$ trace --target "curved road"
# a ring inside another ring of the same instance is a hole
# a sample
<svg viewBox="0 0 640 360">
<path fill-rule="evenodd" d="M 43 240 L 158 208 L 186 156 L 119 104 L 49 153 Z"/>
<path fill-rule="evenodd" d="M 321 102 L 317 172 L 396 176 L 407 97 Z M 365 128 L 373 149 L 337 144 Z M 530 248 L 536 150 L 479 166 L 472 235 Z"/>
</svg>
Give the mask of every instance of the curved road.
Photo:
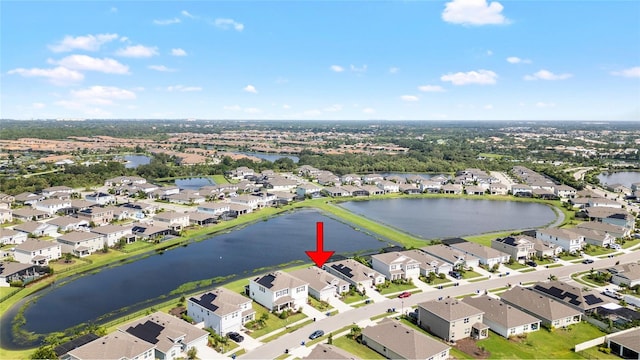
<svg viewBox="0 0 640 360">
<path fill-rule="evenodd" d="M 622 263 L 640 260 L 639 252 L 633 252 L 612 258 L 598 259 L 594 264 L 585 264 L 581 263 L 549 269 L 538 267 L 536 271 L 524 273 L 512 272 L 510 276 L 489 279 L 484 281 L 446 288 L 441 290 L 433 289 L 426 292 L 416 294 L 402 300 L 397 298 L 378 303 L 375 303 L 320 320 L 265 344 L 241 356 L 244 359 L 256 359 L 275 358 L 283 354 L 285 349 L 291 350 L 301 346 L 300 342 L 308 340 L 308 335 L 318 329 L 324 330 L 326 335 L 347 326 L 386 312 L 387 308 L 394 307 L 398 309 L 402 307 L 409 308 L 419 303 L 447 296 L 453 297 L 475 293 L 477 289 L 481 291 L 494 289 L 514 284 L 547 280 L 552 273 L 560 280 L 567 280 L 571 274 L 576 272 L 587 271 L 593 268 L 606 268 L 612 266 L 618 261 Z"/>
</svg>

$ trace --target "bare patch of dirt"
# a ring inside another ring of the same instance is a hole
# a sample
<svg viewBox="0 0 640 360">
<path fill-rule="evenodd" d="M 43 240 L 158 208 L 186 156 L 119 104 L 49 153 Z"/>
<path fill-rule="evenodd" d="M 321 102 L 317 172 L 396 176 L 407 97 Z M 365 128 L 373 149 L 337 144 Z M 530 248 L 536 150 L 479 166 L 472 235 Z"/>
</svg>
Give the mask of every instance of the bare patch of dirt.
<svg viewBox="0 0 640 360">
<path fill-rule="evenodd" d="M 488 359 L 491 353 L 490 352 L 480 348 L 476 345 L 476 341 L 470 338 L 458 340 L 456 342 L 455 348 L 471 356 L 476 359 Z"/>
</svg>

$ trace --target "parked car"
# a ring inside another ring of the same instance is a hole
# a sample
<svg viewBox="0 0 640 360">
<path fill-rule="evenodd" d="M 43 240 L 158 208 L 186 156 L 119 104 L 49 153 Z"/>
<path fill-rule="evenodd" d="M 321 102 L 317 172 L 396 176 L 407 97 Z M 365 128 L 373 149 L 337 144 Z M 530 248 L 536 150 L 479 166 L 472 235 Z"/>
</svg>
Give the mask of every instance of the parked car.
<svg viewBox="0 0 640 360">
<path fill-rule="evenodd" d="M 244 337 L 238 333 L 236 332 L 230 332 L 226 334 L 229 338 L 235 342 L 239 343 L 243 341 L 244 339 Z"/>
<path fill-rule="evenodd" d="M 452 277 L 459 280 L 460 278 L 461 280 L 462 276 L 459 272 L 455 271 L 451 271 L 450 270 L 449 275 Z"/>
<path fill-rule="evenodd" d="M 405 291 L 398 295 L 399 298 L 407 298 L 411 296 L 411 293 Z"/>
<path fill-rule="evenodd" d="M 324 335 L 324 331 L 322 330 L 315 330 L 309 337 L 309 339 L 313 340 L 318 338 Z"/>
<path fill-rule="evenodd" d="M 584 264 L 589 264 L 594 263 L 594 260 L 590 259 L 586 259 L 581 262 Z"/>
<path fill-rule="evenodd" d="M 527 265 L 533 267 L 537 267 L 538 264 L 534 261 L 530 260 L 531 261 L 527 261 L 526 264 Z"/>
<path fill-rule="evenodd" d="M 622 296 L 618 293 L 614 291 L 609 289 L 604 289 L 606 290 L 601 293 L 605 295 L 619 300 L 620 299 L 622 299 Z"/>
</svg>

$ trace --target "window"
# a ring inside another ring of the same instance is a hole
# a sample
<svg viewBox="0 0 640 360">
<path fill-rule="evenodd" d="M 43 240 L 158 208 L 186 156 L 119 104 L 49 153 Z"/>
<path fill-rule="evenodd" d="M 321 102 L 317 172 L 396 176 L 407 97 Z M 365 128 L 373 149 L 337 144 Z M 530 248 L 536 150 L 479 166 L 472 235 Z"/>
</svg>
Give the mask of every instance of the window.
<svg viewBox="0 0 640 360">
<path fill-rule="evenodd" d="M 259 291 L 265 293 L 266 291 L 266 289 L 264 287 L 260 286 L 259 289 Z"/>
<path fill-rule="evenodd" d="M 465 318 L 464 321 L 465 324 L 469 323 L 469 318 Z"/>
<path fill-rule="evenodd" d="M 466 328 L 464 332 L 465 336 L 466 335 L 470 333 L 470 329 L 468 328 Z"/>
<path fill-rule="evenodd" d="M 526 324 L 523 326 L 523 330 L 526 330 L 524 331 L 528 330 L 529 326 L 530 325 Z"/>
<path fill-rule="evenodd" d="M 509 334 L 515 334 L 516 333 L 516 329 L 515 328 L 511 328 L 509 332 L 511 333 Z"/>
<path fill-rule="evenodd" d="M 296 288 L 296 293 L 299 293 L 304 292 L 305 288 L 305 286 L 301 286 L 301 287 Z"/>
</svg>

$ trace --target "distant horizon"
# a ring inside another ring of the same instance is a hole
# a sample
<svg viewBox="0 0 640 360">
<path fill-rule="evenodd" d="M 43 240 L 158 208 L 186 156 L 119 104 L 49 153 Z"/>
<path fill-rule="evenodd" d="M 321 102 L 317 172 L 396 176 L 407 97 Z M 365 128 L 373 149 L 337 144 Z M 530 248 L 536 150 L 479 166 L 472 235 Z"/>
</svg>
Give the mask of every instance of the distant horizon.
<svg viewBox="0 0 640 360">
<path fill-rule="evenodd" d="M 640 121 L 640 31 L 640 1 L 529 1 L 455 0 L 433 1 L 213 1 L 86 1 L 2 1 L 0 32 L 17 36 L 4 36 L 0 45 L 0 106 L 3 118 L 28 119 L 84 118 L 97 119 L 194 119 L 267 120 L 369 120 L 570 121 Z"/>
</svg>

